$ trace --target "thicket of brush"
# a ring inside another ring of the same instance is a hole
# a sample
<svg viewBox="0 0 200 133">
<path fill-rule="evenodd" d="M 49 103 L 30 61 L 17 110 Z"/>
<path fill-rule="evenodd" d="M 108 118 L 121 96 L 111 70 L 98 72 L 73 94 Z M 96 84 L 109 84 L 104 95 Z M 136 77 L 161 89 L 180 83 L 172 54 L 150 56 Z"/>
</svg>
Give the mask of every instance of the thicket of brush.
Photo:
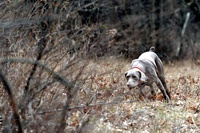
<svg viewBox="0 0 200 133">
<path fill-rule="evenodd" d="M 136 124 L 140 118 L 136 116 L 129 116 L 138 109 L 136 109 L 128 114 L 120 114 L 121 110 L 116 107 L 125 107 L 119 103 L 127 102 L 137 101 L 137 92 L 131 96 L 125 88 L 123 76 L 126 69 L 129 64 L 125 59 L 133 59 L 146 50 L 151 46 L 155 46 L 158 54 L 163 60 L 170 61 L 177 59 L 189 58 L 198 62 L 199 56 L 199 13 L 198 1 L 192 0 L 172 1 L 146 0 L 142 1 L 136 0 L 61 0 L 57 1 L 49 0 L 6 0 L 0 3 L 0 30 L 1 62 L 0 73 L 1 80 L 0 99 L 0 116 L 1 131 L 8 132 L 49 132 L 56 131 L 61 132 L 74 131 L 81 132 L 87 129 L 102 131 L 105 128 L 105 130 L 113 130 L 107 127 L 99 127 L 98 122 L 107 123 L 112 122 L 116 127 L 128 118 L 135 119 L 126 129 L 120 128 L 120 130 L 128 130 L 130 125 L 132 130 L 140 131 L 142 129 L 135 128 Z M 152 125 L 150 131 L 161 129 Z M 198 105 L 194 105 L 194 111 L 199 112 Z M 143 110 L 140 110 L 144 106 L 139 106 L 139 116 Z M 199 125 L 195 123 L 194 128 L 196 129 Z M 117 114 L 111 115 L 113 110 Z M 179 80 L 187 80 L 185 77 Z M 106 106 L 111 104 L 113 108 Z M 94 129 L 94 125 L 100 128 Z M 195 101 L 200 100 L 195 97 Z M 148 118 L 152 116 L 149 113 Z M 127 108 L 122 108 L 127 111 Z M 195 121 L 199 120 L 189 119 Z"/>
</svg>

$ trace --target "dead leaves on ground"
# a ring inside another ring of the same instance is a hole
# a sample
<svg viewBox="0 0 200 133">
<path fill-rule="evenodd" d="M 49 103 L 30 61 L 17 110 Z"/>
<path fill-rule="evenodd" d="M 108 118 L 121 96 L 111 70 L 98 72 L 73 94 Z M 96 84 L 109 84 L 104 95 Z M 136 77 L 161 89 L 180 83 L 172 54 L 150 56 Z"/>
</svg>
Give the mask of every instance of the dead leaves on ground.
<svg viewBox="0 0 200 133">
<path fill-rule="evenodd" d="M 138 98 L 138 102 L 119 104 L 102 108 L 101 113 L 101 120 L 97 127 L 99 127 L 98 131 L 105 131 L 103 130 L 112 131 L 120 131 L 124 132 L 129 131 L 150 132 L 154 131 L 167 132 L 195 132 L 199 130 L 200 122 L 199 116 L 200 108 L 200 102 L 199 104 L 200 96 L 200 78 L 193 77 L 190 75 L 186 76 L 181 76 L 177 79 L 171 79 L 167 81 L 168 87 L 171 91 L 172 102 L 173 101 L 172 105 L 166 105 L 163 95 L 159 92 L 149 101 L 145 98 L 140 96 L 138 92 Z M 120 86 L 124 90 L 117 93 L 113 94 L 114 89 L 114 84 L 119 84 L 118 82 L 116 83 L 110 80 L 110 78 L 102 77 L 95 77 L 94 83 L 98 85 L 102 90 L 107 90 L 104 92 L 109 92 L 108 95 L 102 93 L 101 97 L 116 97 L 125 91 L 126 93 L 122 102 L 126 102 L 132 98 L 137 98 L 133 96 L 126 96 L 131 95 L 125 87 Z"/>
<path fill-rule="evenodd" d="M 125 67 L 121 64 L 121 68 L 112 65 L 112 63 L 102 61 L 101 64 L 94 65 L 97 70 L 86 78 L 84 77 L 85 82 L 75 98 L 73 100 L 69 107 L 75 107 L 69 110 L 66 119 L 66 127 L 65 131 L 76 131 L 86 124 L 88 132 L 159 132 L 195 132 L 199 130 L 200 124 L 200 78 L 189 75 L 170 78 L 166 77 L 168 88 L 171 90 L 172 104 L 168 106 L 158 88 L 155 96 L 150 99 L 147 97 L 142 97 L 139 93 L 139 89 L 136 88 L 131 91 L 126 87 L 126 82 L 123 71 Z M 63 103 L 59 102 L 67 96 L 63 95 L 64 91 L 62 92 L 60 87 L 52 91 L 48 90 L 43 97 L 44 97 L 45 102 L 41 109 L 49 109 L 50 105 L 57 105 L 54 107 L 63 108 Z M 34 120 L 40 120 L 41 126 L 44 121 L 51 121 L 51 128 L 56 123 L 60 123 L 60 115 L 58 111 L 53 113 L 47 113 L 44 115 L 33 114 L 39 118 Z M 0 90 L 1 97 L 4 93 Z M 52 101 L 48 102 L 52 99 L 52 95 L 54 97 Z M 48 107 L 45 103 L 48 103 Z M 82 129 L 87 130 L 83 127 Z M 91 71 L 90 67 L 89 71 Z"/>
</svg>

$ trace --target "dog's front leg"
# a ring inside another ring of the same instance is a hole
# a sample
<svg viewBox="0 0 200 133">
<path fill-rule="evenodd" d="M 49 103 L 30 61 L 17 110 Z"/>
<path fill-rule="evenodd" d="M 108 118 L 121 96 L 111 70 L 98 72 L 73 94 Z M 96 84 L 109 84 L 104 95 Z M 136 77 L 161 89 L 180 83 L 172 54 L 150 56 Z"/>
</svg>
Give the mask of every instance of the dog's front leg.
<svg viewBox="0 0 200 133">
<path fill-rule="evenodd" d="M 139 99 L 143 101 L 145 101 L 145 99 L 146 97 L 144 92 L 143 91 L 145 86 L 144 85 L 140 85 L 138 86 L 140 90 Z"/>
<path fill-rule="evenodd" d="M 162 83 L 158 77 L 157 82 L 158 83 L 156 83 L 158 87 L 161 91 L 165 99 L 166 101 L 167 99 L 168 104 L 170 102 L 170 98 L 167 93 Z"/>
<path fill-rule="evenodd" d="M 150 86 L 149 84 L 150 88 L 150 89 L 152 96 L 155 96 L 156 94 L 154 90 L 152 83 Z"/>
<path fill-rule="evenodd" d="M 142 85 L 140 85 L 138 86 L 140 90 L 140 94 L 144 97 L 145 97 L 145 95 L 143 91 L 143 90 L 145 86 L 143 83 Z"/>
</svg>

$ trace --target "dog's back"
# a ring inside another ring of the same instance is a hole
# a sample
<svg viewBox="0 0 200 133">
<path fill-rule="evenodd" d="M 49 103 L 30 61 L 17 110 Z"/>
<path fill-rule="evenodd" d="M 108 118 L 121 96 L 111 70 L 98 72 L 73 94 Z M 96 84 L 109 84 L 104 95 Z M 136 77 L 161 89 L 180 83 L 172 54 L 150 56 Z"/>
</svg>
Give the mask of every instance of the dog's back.
<svg viewBox="0 0 200 133">
<path fill-rule="evenodd" d="M 139 56 L 141 57 L 137 58 L 140 60 L 146 61 L 150 61 L 153 65 L 154 66 L 155 66 L 157 74 L 158 72 L 159 74 L 157 75 L 162 76 L 164 76 L 163 66 L 162 62 L 155 52 L 155 48 L 156 47 L 152 46 L 149 51 L 145 52 Z"/>
<path fill-rule="evenodd" d="M 155 61 L 157 57 L 156 53 L 155 52 L 155 47 L 152 46 L 149 51 L 145 52 L 140 55 L 138 59 L 141 60 L 148 60 L 154 63 L 155 63 Z"/>
</svg>

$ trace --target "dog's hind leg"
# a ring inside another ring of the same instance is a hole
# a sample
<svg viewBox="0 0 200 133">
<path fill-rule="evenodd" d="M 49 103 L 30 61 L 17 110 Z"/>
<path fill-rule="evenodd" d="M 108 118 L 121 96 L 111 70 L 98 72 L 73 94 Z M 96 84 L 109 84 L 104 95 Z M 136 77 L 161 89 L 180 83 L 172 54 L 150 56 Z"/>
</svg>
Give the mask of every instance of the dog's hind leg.
<svg viewBox="0 0 200 133">
<path fill-rule="evenodd" d="M 160 79 L 158 77 L 157 82 L 158 83 L 156 83 L 158 87 L 162 93 L 164 97 L 167 101 L 169 103 L 170 102 L 170 98 L 168 94 L 166 93 L 168 93 L 165 89 Z"/>
<path fill-rule="evenodd" d="M 166 92 L 170 99 L 171 99 L 170 92 L 167 87 L 167 85 L 165 81 L 165 78 L 163 77 L 159 79 L 161 80 L 161 81 L 166 91 Z"/>
</svg>

